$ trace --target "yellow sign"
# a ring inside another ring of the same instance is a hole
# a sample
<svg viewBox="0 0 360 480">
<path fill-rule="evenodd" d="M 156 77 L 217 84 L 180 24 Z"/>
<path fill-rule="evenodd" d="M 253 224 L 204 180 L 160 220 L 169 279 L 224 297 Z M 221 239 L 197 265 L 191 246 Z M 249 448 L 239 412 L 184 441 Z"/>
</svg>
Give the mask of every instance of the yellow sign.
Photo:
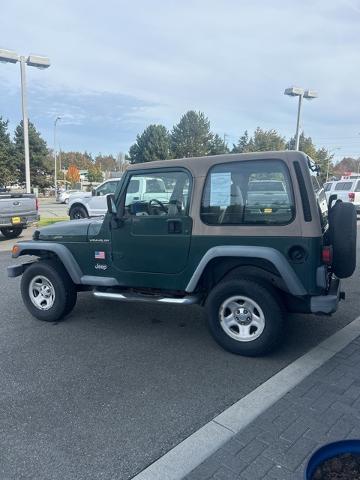
<svg viewBox="0 0 360 480">
<path fill-rule="evenodd" d="M 21 223 L 21 218 L 19 217 L 12 217 L 11 221 L 13 225 L 14 224 L 18 224 Z"/>
<path fill-rule="evenodd" d="M 272 208 L 265 208 L 264 211 L 265 214 L 271 214 L 272 212 Z"/>
</svg>

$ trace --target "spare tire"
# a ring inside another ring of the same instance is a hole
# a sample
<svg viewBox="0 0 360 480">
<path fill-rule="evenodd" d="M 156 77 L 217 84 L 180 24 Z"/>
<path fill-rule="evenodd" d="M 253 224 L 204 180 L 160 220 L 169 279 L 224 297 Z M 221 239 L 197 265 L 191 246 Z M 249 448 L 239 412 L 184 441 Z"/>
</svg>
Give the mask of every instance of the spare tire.
<svg viewBox="0 0 360 480">
<path fill-rule="evenodd" d="M 333 249 L 333 271 L 338 278 L 346 278 L 352 275 L 356 267 L 356 248 L 357 226 L 357 217 L 356 210 L 353 204 L 348 202 L 337 201 L 333 207 L 329 210 L 329 239 Z"/>
</svg>

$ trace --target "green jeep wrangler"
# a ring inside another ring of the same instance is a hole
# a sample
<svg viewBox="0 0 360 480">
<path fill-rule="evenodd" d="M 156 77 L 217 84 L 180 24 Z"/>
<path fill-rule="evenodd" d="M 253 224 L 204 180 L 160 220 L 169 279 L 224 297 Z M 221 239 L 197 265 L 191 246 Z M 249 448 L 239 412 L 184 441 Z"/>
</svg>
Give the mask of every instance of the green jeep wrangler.
<svg viewBox="0 0 360 480">
<path fill-rule="evenodd" d="M 323 188 L 318 184 L 316 167 L 310 158 L 298 151 L 236 154 L 162 161 L 130 166 L 119 185 L 115 194 L 107 196 L 107 212 L 104 218 L 62 222 L 35 231 L 32 241 L 18 242 L 13 249 L 13 259 L 25 254 L 37 257 L 36 261 L 7 267 L 9 277 L 22 275 L 21 286 L 23 301 L 32 315 L 43 321 L 60 321 L 74 308 L 78 292 L 91 289 L 96 297 L 120 301 L 156 302 L 163 304 L 199 304 L 204 306 L 210 331 L 217 342 L 228 351 L 244 355 L 261 355 L 271 350 L 283 337 L 286 312 L 330 314 L 336 310 L 340 299 L 346 296 L 340 290 L 340 279 L 351 276 L 356 266 L 356 213 L 353 205 L 331 198 L 329 211 Z M 144 177 L 148 186 L 146 200 L 133 194 Z"/>
</svg>

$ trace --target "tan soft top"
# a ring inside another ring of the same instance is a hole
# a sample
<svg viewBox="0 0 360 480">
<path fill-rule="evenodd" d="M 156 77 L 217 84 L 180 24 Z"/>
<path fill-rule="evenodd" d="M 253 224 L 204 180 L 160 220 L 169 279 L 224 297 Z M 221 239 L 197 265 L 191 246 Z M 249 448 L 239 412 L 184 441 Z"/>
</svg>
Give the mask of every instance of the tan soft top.
<svg viewBox="0 0 360 480">
<path fill-rule="evenodd" d="M 304 153 L 296 151 L 288 151 L 277 151 L 257 152 L 238 154 L 213 155 L 213 156 L 196 157 L 164 160 L 149 162 L 134 164 L 130 165 L 128 169 L 130 171 L 136 170 L 151 169 L 170 167 L 183 167 L 189 169 L 192 173 L 194 177 L 202 176 L 206 174 L 208 169 L 214 165 L 227 162 L 267 159 L 281 159 L 287 162 L 297 160 L 301 162 L 306 161 L 307 157 Z"/>
</svg>

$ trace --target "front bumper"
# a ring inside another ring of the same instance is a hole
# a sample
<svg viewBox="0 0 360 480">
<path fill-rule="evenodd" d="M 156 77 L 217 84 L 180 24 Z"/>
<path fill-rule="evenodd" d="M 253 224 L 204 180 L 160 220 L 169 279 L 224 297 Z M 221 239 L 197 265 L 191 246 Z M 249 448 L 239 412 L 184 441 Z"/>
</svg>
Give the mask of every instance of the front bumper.
<svg viewBox="0 0 360 480">
<path fill-rule="evenodd" d="M 310 311 L 315 314 L 319 314 L 321 313 L 326 314 L 330 314 L 336 311 L 338 307 L 338 304 L 343 295 L 340 289 L 341 285 L 341 281 L 337 277 L 333 276 L 331 282 L 329 290 L 326 295 L 314 296 L 310 298 Z"/>
</svg>

